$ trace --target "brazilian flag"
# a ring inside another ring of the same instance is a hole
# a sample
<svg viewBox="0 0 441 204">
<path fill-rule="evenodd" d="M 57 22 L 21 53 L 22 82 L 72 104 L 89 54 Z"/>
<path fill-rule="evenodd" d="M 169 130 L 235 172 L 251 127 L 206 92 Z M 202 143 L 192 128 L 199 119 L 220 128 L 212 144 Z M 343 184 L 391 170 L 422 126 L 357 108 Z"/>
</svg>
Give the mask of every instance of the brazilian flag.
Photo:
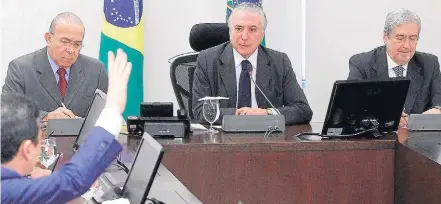
<svg viewBox="0 0 441 204">
<path fill-rule="evenodd" d="M 227 0 L 227 4 L 226 19 L 230 16 L 233 9 L 241 3 L 247 2 L 249 3 L 253 3 L 257 5 L 262 8 L 262 0 Z M 262 46 L 265 46 L 265 37 L 264 37 L 261 43 Z"/>
<path fill-rule="evenodd" d="M 136 116 L 140 115 L 140 104 L 143 100 L 143 72 L 144 50 L 144 33 L 143 2 L 142 0 L 104 0 L 103 19 L 102 23 L 100 49 L 99 54 L 99 60 L 103 62 L 107 72 L 107 55 L 108 51 L 112 51 L 115 53 L 118 48 L 120 48 L 128 55 L 128 59 L 132 64 L 132 71 L 129 79 L 128 86 L 127 104 L 122 117 L 126 118 L 131 115 Z"/>
</svg>

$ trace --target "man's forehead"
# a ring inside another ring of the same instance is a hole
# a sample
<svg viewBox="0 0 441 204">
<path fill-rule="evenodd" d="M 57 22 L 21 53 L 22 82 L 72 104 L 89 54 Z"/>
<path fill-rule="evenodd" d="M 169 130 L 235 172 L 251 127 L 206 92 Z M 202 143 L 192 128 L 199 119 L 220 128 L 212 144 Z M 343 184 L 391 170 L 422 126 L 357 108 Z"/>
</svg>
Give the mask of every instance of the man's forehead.
<svg viewBox="0 0 441 204">
<path fill-rule="evenodd" d="M 65 38 L 77 40 L 82 40 L 82 39 L 84 35 L 84 29 L 81 25 L 70 23 L 62 23 L 57 25 L 56 25 L 54 30 L 54 34 L 61 38 Z"/>
<path fill-rule="evenodd" d="M 260 27 L 261 25 L 261 16 L 256 12 L 246 12 L 238 11 L 242 13 L 233 13 L 232 20 L 232 24 L 235 26 L 247 26 L 252 27 L 250 26 Z"/>
<path fill-rule="evenodd" d="M 417 24 L 413 23 L 409 23 L 405 24 L 401 24 L 395 27 L 392 31 L 397 34 L 410 34 L 414 33 L 418 34 L 419 30 L 419 28 Z"/>
</svg>

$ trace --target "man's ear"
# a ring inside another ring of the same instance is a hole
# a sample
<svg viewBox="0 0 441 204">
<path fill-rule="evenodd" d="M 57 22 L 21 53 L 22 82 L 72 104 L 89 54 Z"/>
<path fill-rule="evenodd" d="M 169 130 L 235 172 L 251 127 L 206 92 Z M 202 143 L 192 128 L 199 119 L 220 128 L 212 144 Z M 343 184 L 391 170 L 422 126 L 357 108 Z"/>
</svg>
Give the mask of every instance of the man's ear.
<svg viewBox="0 0 441 204">
<path fill-rule="evenodd" d="M 46 42 L 48 47 L 50 46 L 51 38 L 51 34 L 48 32 L 46 32 L 44 36 Z"/>
<path fill-rule="evenodd" d="M 31 140 L 24 140 L 21 144 L 18 151 L 18 154 L 22 155 L 22 157 L 29 161 L 32 161 L 36 159 L 32 157 L 35 155 L 33 154 L 35 150 L 36 146 Z"/>
</svg>

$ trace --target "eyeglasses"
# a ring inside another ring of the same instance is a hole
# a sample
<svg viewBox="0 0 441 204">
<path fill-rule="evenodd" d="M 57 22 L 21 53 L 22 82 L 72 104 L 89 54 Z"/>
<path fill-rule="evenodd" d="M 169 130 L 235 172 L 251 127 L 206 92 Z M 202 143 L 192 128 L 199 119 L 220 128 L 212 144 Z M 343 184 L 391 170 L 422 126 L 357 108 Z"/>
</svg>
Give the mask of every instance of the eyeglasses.
<svg viewBox="0 0 441 204">
<path fill-rule="evenodd" d="M 56 36 L 57 35 L 51 33 L 52 36 L 56 38 L 58 38 L 58 42 L 65 48 L 69 48 L 71 46 L 75 49 L 77 50 L 82 48 L 84 46 L 82 41 L 74 41 L 64 37 L 60 38 Z"/>
<path fill-rule="evenodd" d="M 410 42 L 412 43 L 416 43 L 419 39 L 419 36 L 414 35 L 410 36 L 401 35 L 397 35 L 393 38 L 399 43 L 403 43 L 407 40 L 406 39 Z"/>
</svg>

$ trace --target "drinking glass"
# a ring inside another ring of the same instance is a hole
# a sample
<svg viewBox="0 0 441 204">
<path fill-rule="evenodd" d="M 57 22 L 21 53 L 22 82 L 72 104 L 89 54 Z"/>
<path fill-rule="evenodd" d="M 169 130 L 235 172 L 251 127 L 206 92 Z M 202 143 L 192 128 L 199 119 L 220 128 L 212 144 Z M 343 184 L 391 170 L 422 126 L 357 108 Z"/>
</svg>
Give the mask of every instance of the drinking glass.
<svg viewBox="0 0 441 204">
<path fill-rule="evenodd" d="M 55 137 L 46 137 L 48 138 L 43 138 L 41 142 L 41 152 L 39 158 L 40 163 L 47 168 L 55 162 L 57 158 L 57 155 L 58 151 L 55 139 Z"/>
<path fill-rule="evenodd" d="M 203 114 L 205 119 L 209 124 L 210 122 L 210 127 L 208 131 L 211 133 L 217 133 L 218 131 L 213 128 L 213 123 L 217 120 L 218 120 L 220 114 L 219 105 L 219 100 L 215 99 L 212 99 L 208 100 L 204 100 L 203 107 Z"/>
</svg>

